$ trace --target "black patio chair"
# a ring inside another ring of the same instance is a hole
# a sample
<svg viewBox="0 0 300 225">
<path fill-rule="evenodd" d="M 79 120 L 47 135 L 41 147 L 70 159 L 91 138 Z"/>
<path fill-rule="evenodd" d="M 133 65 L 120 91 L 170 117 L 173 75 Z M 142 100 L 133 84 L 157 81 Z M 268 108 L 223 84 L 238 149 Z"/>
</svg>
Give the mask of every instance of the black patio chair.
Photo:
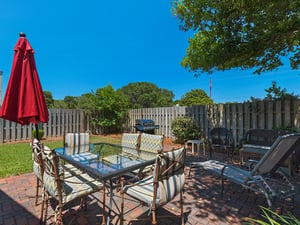
<svg viewBox="0 0 300 225">
<path fill-rule="evenodd" d="M 231 131 L 226 128 L 222 127 L 214 127 L 210 132 L 209 136 L 210 154 L 210 159 L 214 158 L 213 157 L 213 152 L 216 152 L 223 153 L 229 158 L 233 159 L 234 151 L 234 141 L 233 136 Z"/>
</svg>

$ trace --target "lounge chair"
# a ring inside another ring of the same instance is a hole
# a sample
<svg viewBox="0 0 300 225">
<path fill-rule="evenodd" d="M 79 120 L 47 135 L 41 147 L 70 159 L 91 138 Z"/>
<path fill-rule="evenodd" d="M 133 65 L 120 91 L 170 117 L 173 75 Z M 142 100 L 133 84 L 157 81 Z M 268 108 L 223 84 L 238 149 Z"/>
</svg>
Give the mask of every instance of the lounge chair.
<svg viewBox="0 0 300 225">
<path fill-rule="evenodd" d="M 271 147 L 266 153 L 255 165 L 252 170 L 248 171 L 225 163 L 214 160 L 210 160 L 202 162 L 192 162 L 190 168 L 189 175 L 192 168 L 199 167 L 212 172 L 220 176 L 222 183 L 221 195 L 223 198 L 224 183 L 224 179 L 227 179 L 246 188 L 265 195 L 269 207 L 271 208 L 274 198 L 279 197 L 283 199 L 295 195 L 295 188 L 290 179 L 278 165 L 287 158 L 300 144 L 300 133 L 295 133 L 278 137 Z M 285 187 L 278 190 L 274 187 L 274 183 L 280 181 L 280 185 Z M 280 180 L 278 176 L 273 176 L 275 173 L 280 175 Z"/>
</svg>

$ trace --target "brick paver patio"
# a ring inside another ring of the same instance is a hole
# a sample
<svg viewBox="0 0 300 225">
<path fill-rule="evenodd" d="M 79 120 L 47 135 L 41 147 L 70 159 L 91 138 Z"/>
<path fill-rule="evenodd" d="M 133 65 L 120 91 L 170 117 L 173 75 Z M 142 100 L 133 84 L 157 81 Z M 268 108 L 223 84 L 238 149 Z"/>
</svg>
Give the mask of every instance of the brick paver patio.
<svg viewBox="0 0 300 225">
<path fill-rule="evenodd" d="M 218 178 L 207 172 L 197 169 L 192 172 L 191 177 L 187 177 L 184 196 L 184 206 L 185 224 L 190 225 L 238 224 L 245 224 L 246 218 L 249 217 L 260 218 L 260 212 L 259 205 L 267 206 L 264 196 L 253 193 L 243 189 L 240 186 L 229 183 L 225 186 L 225 194 L 222 200 L 220 197 L 220 187 Z M 39 224 L 40 205 L 34 206 L 36 180 L 33 173 L 1 179 L 0 180 L 0 225 L 32 225 Z M 64 215 L 64 224 L 71 224 L 85 225 L 90 224 L 101 224 L 101 218 L 102 212 L 100 199 L 102 199 L 100 192 L 89 198 L 88 211 L 81 210 L 75 216 L 71 213 L 78 207 L 77 203 L 64 207 L 72 210 L 65 210 Z M 138 225 L 143 225 L 152 224 L 148 221 L 134 221 L 135 218 L 145 218 L 150 217 L 146 208 L 139 205 L 134 200 L 126 198 L 125 203 L 126 219 L 133 219 L 127 224 Z M 277 201 L 275 205 L 278 210 L 284 214 L 290 212 L 300 219 L 300 199 L 298 193 L 293 204 L 291 201 Z M 179 199 L 177 198 L 170 203 L 157 210 L 157 215 L 179 215 Z M 170 218 L 158 218 L 158 224 L 169 225 L 180 224 L 180 217 L 172 217 Z M 114 205 L 111 224 L 116 224 L 119 220 L 117 207 Z M 49 214 L 48 224 L 53 224 L 53 210 L 49 208 Z M 117 206 L 119 206 L 120 200 L 119 194 L 116 192 L 115 201 Z M 197 159 L 193 156 L 188 153 L 187 161 Z M 300 179 L 296 178 L 299 187 Z M 189 163 L 187 162 L 187 171 Z"/>
</svg>

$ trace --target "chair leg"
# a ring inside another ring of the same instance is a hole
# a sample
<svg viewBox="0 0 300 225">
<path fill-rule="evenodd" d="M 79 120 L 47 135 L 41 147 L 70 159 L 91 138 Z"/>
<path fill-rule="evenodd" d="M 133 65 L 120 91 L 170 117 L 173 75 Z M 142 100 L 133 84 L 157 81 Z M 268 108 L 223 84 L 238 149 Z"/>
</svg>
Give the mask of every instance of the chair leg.
<svg viewBox="0 0 300 225">
<path fill-rule="evenodd" d="M 44 211 L 45 209 L 44 220 L 44 224 L 46 224 L 47 218 L 48 214 L 47 216 L 48 210 L 49 198 L 48 194 L 45 194 L 45 201 L 44 199 L 45 203 L 45 207 Z"/>
<path fill-rule="evenodd" d="M 152 210 L 152 225 L 156 225 L 157 223 L 156 219 L 156 215 L 155 210 Z"/>
<path fill-rule="evenodd" d="M 224 187 L 224 178 L 222 174 L 221 181 L 221 199 L 223 199 Z"/>
<path fill-rule="evenodd" d="M 85 196 L 84 199 L 84 211 L 87 211 L 87 196 Z"/>
<path fill-rule="evenodd" d="M 40 218 L 40 224 L 43 224 L 43 218 L 44 214 L 43 216 L 44 211 L 45 199 L 42 199 L 41 207 L 41 211 L 40 215 L 41 213 Z"/>
<path fill-rule="evenodd" d="M 123 217 L 124 213 L 124 193 L 123 191 L 124 179 L 125 178 L 121 177 L 121 184 L 120 189 L 121 187 L 120 191 L 121 197 L 121 208 L 120 212 L 121 210 L 120 215 L 120 224 L 123 225 L 124 221 Z"/>
<path fill-rule="evenodd" d="M 184 225 L 184 221 L 183 206 L 183 191 L 180 191 L 180 198 L 181 212 L 181 224 Z"/>
<path fill-rule="evenodd" d="M 155 203 L 153 203 L 152 210 L 151 209 L 152 213 L 152 225 L 156 225 L 157 224 L 156 217 L 156 212 Z"/>
<path fill-rule="evenodd" d="M 59 207 L 59 213 L 57 221 L 56 225 L 57 224 L 60 224 L 58 225 L 63 224 L 62 219 L 62 207 Z"/>
<path fill-rule="evenodd" d="M 36 191 L 35 202 L 35 206 L 37 206 L 38 196 L 40 184 L 40 182 L 38 178 L 36 178 Z"/>
<path fill-rule="evenodd" d="M 190 165 L 189 174 L 188 172 L 188 177 L 190 177 L 191 170 L 193 166 L 192 162 Z"/>
</svg>

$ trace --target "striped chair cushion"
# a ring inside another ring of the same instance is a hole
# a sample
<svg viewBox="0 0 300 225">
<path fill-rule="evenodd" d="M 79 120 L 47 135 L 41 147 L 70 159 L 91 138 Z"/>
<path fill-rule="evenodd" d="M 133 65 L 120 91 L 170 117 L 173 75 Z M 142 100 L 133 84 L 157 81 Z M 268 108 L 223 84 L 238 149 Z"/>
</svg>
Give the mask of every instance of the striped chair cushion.
<svg viewBox="0 0 300 225">
<path fill-rule="evenodd" d="M 150 176 L 134 184 L 130 185 L 126 185 L 124 188 L 124 192 L 146 203 L 151 207 L 153 204 L 153 199 L 155 191 L 154 188 L 154 181 L 157 180 L 158 181 L 157 194 L 155 201 L 155 207 L 163 205 L 170 201 L 183 189 L 185 181 L 184 167 L 185 159 L 185 149 L 181 148 L 173 151 L 161 154 L 157 156 L 156 167 L 154 172 L 154 176 Z M 156 174 L 155 171 L 158 170 L 158 177 L 155 177 Z M 170 169 L 166 171 L 166 170 L 171 165 Z"/>
<path fill-rule="evenodd" d="M 158 156 L 160 161 L 160 166 L 155 168 L 156 169 L 154 170 L 159 169 L 159 180 L 163 180 L 164 179 L 172 176 L 177 174 L 181 174 L 184 173 L 185 156 L 184 151 L 185 151 L 183 147 L 179 149 L 167 152 L 164 153 Z"/>
<path fill-rule="evenodd" d="M 166 180 L 161 181 L 159 182 L 157 190 L 157 194 L 155 202 L 156 207 L 163 205 L 167 203 L 173 199 L 179 192 L 181 189 L 182 191 L 185 181 L 185 173 L 181 174 L 175 175 Z M 144 202 L 149 206 L 151 207 L 153 205 L 154 189 L 153 176 L 149 176 L 149 177 L 137 182 L 133 185 L 128 185 L 124 186 L 124 192 L 131 196 Z"/>
<path fill-rule="evenodd" d="M 71 176 L 67 173 L 62 176 L 66 177 L 62 180 L 60 180 L 61 187 L 60 187 L 62 198 L 62 202 L 63 204 L 68 202 L 74 199 L 88 194 L 102 189 L 103 185 L 102 183 L 89 176 L 88 174 L 84 173 L 73 176 Z M 58 200 L 58 192 L 57 183 L 54 176 L 52 176 L 48 173 L 44 173 L 44 186 L 48 193 L 53 197 Z"/>
<path fill-rule="evenodd" d="M 69 154 L 75 154 L 79 153 L 88 152 L 90 149 L 90 145 L 86 144 L 87 145 L 80 145 L 69 147 L 64 147 L 64 150 L 63 151 Z"/>
<path fill-rule="evenodd" d="M 36 177 L 40 180 L 42 180 L 42 172 L 43 162 L 41 148 L 40 142 L 37 139 L 33 139 L 30 145 L 32 149 L 32 155 L 34 163 L 33 164 L 33 170 Z"/>
<path fill-rule="evenodd" d="M 157 154 L 157 153 L 145 151 L 140 151 L 140 158 L 143 160 L 151 160 L 155 158 L 156 158 Z"/>
<path fill-rule="evenodd" d="M 73 160 L 83 163 L 89 163 L 90 161 L 99 159 L 100 155 L 95 154 L 93 153 L 87 152 L 83 152 L 83 153 L 72 155 L 71 156 Z"/>
<path fill-rule="evenodd" d="M 39 165 L 36 161 L 34 161 L 33 166 L 33 170 L 36 177 L 40 180 L 42 180 L 41 169 L 40 163 Z"/>
<path fill-rule="evenodd" d="M 138 149 L 139 134 L 131 133 L 123 133 L 122 138 L 122 143 L 121 141 L 122 148 L 122 152 L 125 153 L 131 154 L 133 155 L 137 155 L 138 153 L 137 149 Z"/>
<path fill-rule="evenodd" d="M 50 195 L 58 200 L 60 194 L 63 204 L 68 202 L 75 198 L 83 196 L 94 192 L 99 190 L 103 187 L 102 183 L 93 178 L 87 174 L 82 172 L 77 172 L 76 168 L 72 168 L 72 166 L 61 165 L 59 158 L 53 151 L 49 150 L 47 152 L 43 152 L 44 163 L 45 167 L 43 179 L 43 184 L 45 189 Z M 58 189 L 60 189 L 60 193 L 58 193 Z"/>
<path fill-rule="evenodd" d="M 82 174 L 84 172 L 79 169 L 75 167 L 71 164 L 65 164 L 61 163 L 60 166 L 62 169 L 63 171 L 64 169 L 64 177 L 68 177 L 66 175 L 67 172 L 70 176 Z"/>
<path fill-rule="evenodd" d="M 140 151 L 145 151 L 152 152 L 156 154 L 159 151 L 163 150 L 163 142 L 164 138 L 163 135 L 155 135 L 144 133 L 142 133 L 141 136 L 140 147 Z"/>
<path fill-rule="evenodd" d="M 89 133 L 66 133 L 65 136 L 65 146 L 68 147 L 80 146 L 85 145 L 89 145 Z"/>
</svg>

